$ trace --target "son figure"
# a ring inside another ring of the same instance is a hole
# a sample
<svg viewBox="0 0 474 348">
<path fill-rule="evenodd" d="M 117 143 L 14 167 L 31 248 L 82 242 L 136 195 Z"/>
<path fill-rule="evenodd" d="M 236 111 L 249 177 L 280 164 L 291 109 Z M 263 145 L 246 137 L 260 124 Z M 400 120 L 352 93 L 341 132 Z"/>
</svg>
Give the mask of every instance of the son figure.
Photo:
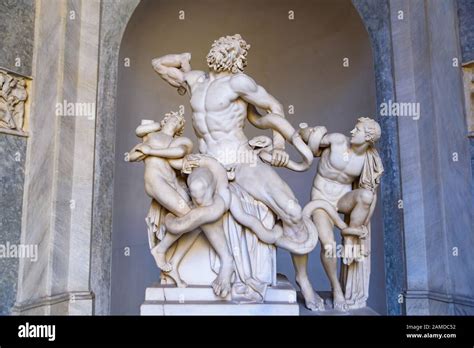
<svg viewBox="0 0 474 348">
<path fill-rule="evenodd" d="M 185 120 L 183 116 L 176 112 L 172 112 L 165 115 L 164 119 L 160 123 L 149 120 L 143 120 L 141 125 L 136 130 L 136 135 L 144 140 L 128 153 L 128 161 L 134 162 L 139 161 L 144 161 L 145 167 L 144 179 L 146 192 L 153 200 L 147 219 L 151 252 L 158 266 L 163 272 L 167 272 L 176 282 L 178 286 L 185 286 L 184 282 L 181 281 L 173 263 L 166 261 L 166 252 L 181 235 L 167 233 L 164 224 L 164 217 L 169 211 L 177 216 L 182 216 L 190 212 L 189 197 L 185 189 L 180 183 L 174 167 L 172 166 L 173 162 L 180 162 L 187 155 L 191 153 L 193 145 L 191 140 L 182 136 Z M 156 237 L 159 241 L 157 244 Z"/>
</svg>

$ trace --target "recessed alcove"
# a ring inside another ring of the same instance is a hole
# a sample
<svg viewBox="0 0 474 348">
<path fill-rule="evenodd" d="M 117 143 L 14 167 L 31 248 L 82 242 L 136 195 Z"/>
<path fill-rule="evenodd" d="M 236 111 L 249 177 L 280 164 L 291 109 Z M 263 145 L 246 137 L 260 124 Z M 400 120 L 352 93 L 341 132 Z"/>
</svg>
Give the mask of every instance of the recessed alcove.
<svg viewBox="0 0 474 348">
<path fill-rule="evenodd" d="M 312 126 L 323 125 L 331 132 L 349 133 L 359 116 L 376 117 L 376 102 L 374 62 L 370 40 L 361 18 L 351 1 L 303 0 L 216 1 L 212 0 L 192 1 L 143 0 L 136 8 L 127 26 L 121 43 L 118 70 L 113 208 L 111 314 L 137 314 L 144 298 L 145 288 L 158 280 L 159 273 L 149 252 L 146 231 L 145 217 L 151 200 L 144 193 L 143 164 L 132 164 L 124 161 L 124 154 L 140 141 L 133 132 L 142 119 L 161 119 L 165 113 L 184 105 L 187 121 L 185 135 L 196 141 L 190 121 L 189 96 L 180 96 L 155 74 L 151 66 L 151 59 L 170 53 L 192 52 L 191 64 L 194 69 L 206 69 L 205 58 L 212 42 L 220 36 L 240 33 L 251 46 L 245 71 L 282 103 L 287 117 L 295 127 L 303 121 Z M 379 313 L 386 314 L 385 263 L 380 200 L 372 221 L 372 269 L 369 305 Z M 301 174 L 278 168 L 278 173 L 291 186 L 302 206 L 308 202 L 317 164 L 316 160 L 311 169 Z M 331 290 L 321 265 L 318 246 L 310 255 L 309 272 L 313 287 L 319 291 Z M 279 249 L 277 259 L 277 270 L 294 282 L 294 273 L 289 253 Z M 261 134 L 269 134 L 248 124 L 245 131 L 249 138 Z M 287 144 L 291 157 L 298 158 L 294 150 Z"/>
</svg>

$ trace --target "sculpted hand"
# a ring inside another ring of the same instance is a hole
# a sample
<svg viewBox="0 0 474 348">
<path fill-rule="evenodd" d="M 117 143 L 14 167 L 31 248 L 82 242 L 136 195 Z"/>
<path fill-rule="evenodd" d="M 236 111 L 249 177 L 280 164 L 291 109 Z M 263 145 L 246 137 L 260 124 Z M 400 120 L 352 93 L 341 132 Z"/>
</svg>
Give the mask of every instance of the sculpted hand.
<svg viewBox="0 0 474 348">
<path fill-rule="evenodd" d="M 145 144 L 140 144 L 136 149 L 136 150 L 141 152 L 146 155 L 149 155 L 151 150 L 151 147 Z"/>
<path fill-rule="evenodd" d="M 191 154 L 186 156 L 183 165 L 182 172 L 186 174 L 190 174 L 194 168 L 195 168 L 199 167 L 200 163 L 200 159 L 199 155 L 193 154 Z"/>
<path fill-rule="evenodd" d="M 274 149 L 272 153 L 272 163 L 271 161 L 272 166 L 279 167 L 284 167 L 288 164 L 289 160 L 289 154 L 287 153 L 282 149 Z"/>
</svg>

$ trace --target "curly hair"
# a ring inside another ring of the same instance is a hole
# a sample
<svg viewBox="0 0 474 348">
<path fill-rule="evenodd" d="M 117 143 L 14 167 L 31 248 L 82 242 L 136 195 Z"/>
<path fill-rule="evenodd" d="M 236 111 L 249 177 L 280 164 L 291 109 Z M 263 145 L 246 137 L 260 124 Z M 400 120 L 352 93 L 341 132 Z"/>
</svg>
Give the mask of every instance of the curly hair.
<svg viewBox="0 0 474 348">
<path fill-rule="evenodd" d="M 240 34 L 234 34 L 236 35 L 222 37 L 214 41 L 211 47 L 211 49 L 207 56 L 208 67 L 216 72 L 229 71 L 233 73 L 237 73 L 242 72 L 247 65 L 247 54 L 251 46 L 242 38 Z"/>
<path fill-rule="evenodd" d="M 175 133 L 175 136 L 179 137 L 180 135 L 181 137 L 184 131 L 185 119 L 183 115 L 181 113 L 172 111 L 170 112 L 165 114 L 165 117 L 161 120 L 160 125 L 161 123 L 161 128 L 163 128 L 170 118 L 174 117 L 178 119 L 179 123 L 179 125 Z"/>
<path fill-rule="evenodd" d="M 358 122 L 362 124 L 364 127 L 365 132 L 368 137 L 367 141 L 371 143 L 372 145 L 376 143 L 379 139 L 381 136 L 381 129 L 379 123 L 374 120 L 370 118 L 366 117 L 359 117 Z"/>
</svg>

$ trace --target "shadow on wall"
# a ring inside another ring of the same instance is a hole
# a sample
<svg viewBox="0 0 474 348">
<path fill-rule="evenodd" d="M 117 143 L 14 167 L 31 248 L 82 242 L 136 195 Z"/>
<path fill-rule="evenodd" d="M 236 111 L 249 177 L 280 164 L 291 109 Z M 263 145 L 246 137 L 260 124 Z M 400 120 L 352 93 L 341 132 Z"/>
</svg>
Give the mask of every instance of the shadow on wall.
<svg viewBox="0 0 474 348">
<path fill-rule="evenodd" d="M 330 132 L 350 132 L 359 116 L 375 116 L 375 87 L 372 54 L 368 35 L 357 12 L 349 0 L 338 1 L 326 0 L 238 0 L 202 0 L 198 2 L 187 0 L 143 0 L 134 13 L 125 32 L 120 53 L 117 116 L 113 224 L 112 295 L 111 314 L 138 314 L 140 305 L 144 300 L 145 288 L 159 279 L 159 273 L 149 252 L 144 219 L 151 201 L 144 192 L 142 164 L 131 164 L 124 161 L 124 154 L 140 140 L 133 133 L 141 119 L 161 119 L 165 112 L 184 106 L 187 120 L 185 135 L 196 141 L 190 121 L 189 96 L 180 96 L 155 74 L 151 66 L 152 58 L 171 53 L 192 52 L 192 68 L 206 70 L 205 58 L 212 42 L 220 36 L 240 33 L 251 45 L 246 72 L 281 102 L 293 126 L 305 121 L 310 125 L 325 125 Z M 372 270 L 370 306 L 380 313 L 386 313 L 383 250 L 383 234 L 379 204 L 373 220 Z M 279 169 L 279 173 L 293 189 L 301 205 L 309 201 L 312 183 L 316 169 L 316 162 L 308 172 L 300 173 Z M 329 284 L 320 263 L 319 247 L 310 255 L 309 272 L 314 288 L 318 290 L 329 290 Z M 285 274 L 293 282 L 294 273 L 290 255 L 285 251 L 278 251 L 278 272 Z M 266 133 L 247 124 L 246 133 L 249 138 Z M 288 145 L 289 154 L 296 159 L 296 154 Z M 347 57 L 349 66 L 342 66 Z"/>
</svg>

